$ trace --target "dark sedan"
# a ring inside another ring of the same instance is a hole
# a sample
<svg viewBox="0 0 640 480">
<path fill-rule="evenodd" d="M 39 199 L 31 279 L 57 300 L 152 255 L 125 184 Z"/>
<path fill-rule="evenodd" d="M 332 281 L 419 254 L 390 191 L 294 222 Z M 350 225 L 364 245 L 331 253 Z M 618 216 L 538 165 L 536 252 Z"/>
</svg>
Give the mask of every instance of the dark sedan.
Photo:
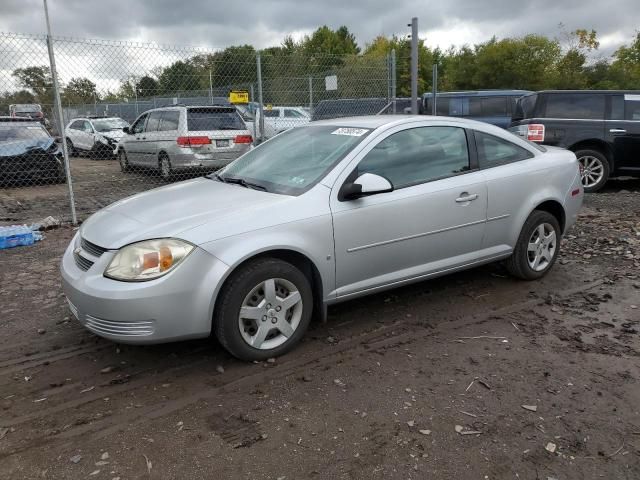
<svg viewBox="0 0 640 480">
<path fill-rule="evenodd" d="M 40 123 L 32 121 L 18 121 L 14 119 L 0 118 L 0 186 L 14 186 L 34 184 L 57 183 L 64 183 L 66 178 L 62 152 L 55 140 Z"/>
</svg>

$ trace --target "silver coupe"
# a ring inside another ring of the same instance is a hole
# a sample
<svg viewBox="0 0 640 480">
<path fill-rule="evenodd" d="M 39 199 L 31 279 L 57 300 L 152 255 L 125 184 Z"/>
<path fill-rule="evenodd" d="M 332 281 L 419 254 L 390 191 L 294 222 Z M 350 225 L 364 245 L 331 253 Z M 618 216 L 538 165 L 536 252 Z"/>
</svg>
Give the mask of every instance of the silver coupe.
<svg viewBox="0 0 640 480">
<path fill-rule="evenodd" d="M 315 122 L 286 131 L 240 157 L 220 171 L 203 178 L 177 183 L 126 198 L 94 214 L 83 224 L 65 252 L 61 266 L 63 286 L 71 311 L 88 330 L 113 341 L 138 344 L 163 342 L 214 335 L 229 352 L 242 360 L 259 360 L 283 354 L 300 341 L 312 318 L 325 319 L 327 305 L 491 262 L 502 261 L 515 277 L 532 281 L 546 275 L 558 257 L 562 235 L 574 224 L 584 196 L 576 156 L 568 150 L 535 145 L 493 125 L 460 119 L 419 116 L 371 116 Z"/>
</svg>

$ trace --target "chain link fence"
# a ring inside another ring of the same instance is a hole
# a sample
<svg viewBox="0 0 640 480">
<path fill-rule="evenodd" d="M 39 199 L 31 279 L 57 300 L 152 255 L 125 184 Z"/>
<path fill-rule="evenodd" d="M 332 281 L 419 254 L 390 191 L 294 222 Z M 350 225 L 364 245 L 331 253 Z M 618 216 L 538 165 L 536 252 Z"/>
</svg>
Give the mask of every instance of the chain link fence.
<svg viewBox="0 0 640 480">
<path fill-rule="evenodd" d="M 247 46 L 215 50 L 136 43 L 54 37 L 51 42 L 55 57 L 63 121 L 58 123 L 46 35 L 0 34 L 0 225 L 32 222 L 51 216 L 63 222 L 72 221 L 72 199 L 80 222 L 107 204 L 144 190 L 206 174 L 220 168 L 259 143 L 279 133 L 314 120 L 355 115 L 402 112 L 394 93 L 394 63 L 390 56 L 330 55 L 307 55 L 275 49 L 257 51 Z M 68 149 L 71 184 L 67 185 L 63 141 Z"/>
</svg>

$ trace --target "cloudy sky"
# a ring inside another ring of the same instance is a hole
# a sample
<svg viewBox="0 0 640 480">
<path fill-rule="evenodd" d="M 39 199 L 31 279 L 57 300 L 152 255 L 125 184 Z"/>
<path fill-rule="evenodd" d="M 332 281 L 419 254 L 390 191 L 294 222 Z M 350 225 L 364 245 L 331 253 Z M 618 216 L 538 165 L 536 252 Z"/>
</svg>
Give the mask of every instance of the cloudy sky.
<svg viewBox="0 0 640 480">
<path fill-rule="evenodd" d="M 54 35 L 136 41 L 223 48 L 235 44 L 251 44 L 259 48 L 279 44 L 286 34 L 298 38 L 325 23 L 334 28 L 345 23 L 355 34 L 361 46 L 378 35 L 405 34 L 411 17 L 418 16 L 420 24 L 420 35 L 431 46 L 446 46 L 478 43 L 494 35 L 501 37 L 537 33 L 553 36 L 560 36 L 559 24 L 563 23 L 567 31 L 582 28 L 597 30 L 601 45 L 600 55 L 609 55 L 621 44 L 630 42 L 640 24 L 640 11 L 637 0 L 525 0 L 449 0 L 445 1 L 409 0 L 375 0 L 361 1 L 329 0 L 181 0 L 48 0 Z M 42 0 L 0 0 L 0 32 L 41 33 L 44 28 Z"/>
</svg>

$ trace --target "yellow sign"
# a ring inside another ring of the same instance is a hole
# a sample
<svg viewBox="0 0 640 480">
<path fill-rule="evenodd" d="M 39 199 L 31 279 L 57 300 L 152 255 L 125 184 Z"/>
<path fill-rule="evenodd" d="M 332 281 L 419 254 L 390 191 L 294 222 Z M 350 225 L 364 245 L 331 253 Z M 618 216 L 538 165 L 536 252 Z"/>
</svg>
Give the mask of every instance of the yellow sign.
<svg viewBox="0 0 640 480">
<path fill-rule="evenodd" d="M 265 109 L 269 111 L 272 110 L 272 106 L 271 104 L 267 104 L 265 107 Z"/>
<path fill-rule="evenodd" d="M 229 92 L 229 102 L 233 104 L 244 104 L 249 103 L 249 92 L 245 90 L 234 90 Z"/>
</svg>

